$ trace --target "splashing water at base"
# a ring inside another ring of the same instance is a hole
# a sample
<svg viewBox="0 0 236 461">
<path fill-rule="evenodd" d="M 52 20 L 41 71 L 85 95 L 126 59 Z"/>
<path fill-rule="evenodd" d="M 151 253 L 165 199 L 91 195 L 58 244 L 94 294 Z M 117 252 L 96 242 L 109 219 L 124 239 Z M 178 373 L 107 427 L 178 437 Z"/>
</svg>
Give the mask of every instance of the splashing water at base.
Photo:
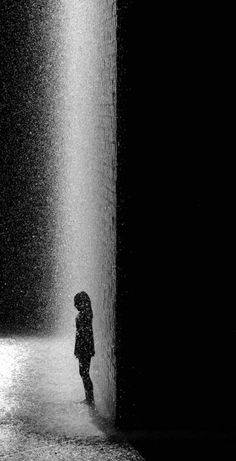
<svg viewBox="0 0 236 461">
<path fill-rule="evenodd" d="M 124 443 L 114 443 L 109 441 L 108 432 L 101 429 L 97 423 L 96 412 L 80 402 L 84 399 L 84 392 L 78 369 L 78 364 L 73 355 L 73 341 L 64 338 L 52 337 L 6 337 L 0 339 L 0 447 L 1 459 L 18 461 L 29 460 L 75 460 L 79 461 L 94 460 L 143 460 L 136 451 Z M 93 369 L 91 373 L 93 376 L 97 372 Z"/>
</svg>

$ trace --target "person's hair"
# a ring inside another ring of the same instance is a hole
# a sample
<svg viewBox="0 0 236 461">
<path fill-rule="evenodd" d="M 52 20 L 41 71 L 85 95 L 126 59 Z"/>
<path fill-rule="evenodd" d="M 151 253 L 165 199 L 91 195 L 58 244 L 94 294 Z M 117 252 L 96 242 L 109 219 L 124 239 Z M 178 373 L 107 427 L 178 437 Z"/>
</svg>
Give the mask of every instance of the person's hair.
<svg viewBox="0 0 236 461">
<path fill-rule="evenodd" d="M 74 303 L 76 304 L 80 302 L 78 301 L 85 301 L 90 304 L 89 305 L 91 308 L 91 301 L 87 293 L 83 291 L 78 293 L 74 296 Z"/>
</svg>

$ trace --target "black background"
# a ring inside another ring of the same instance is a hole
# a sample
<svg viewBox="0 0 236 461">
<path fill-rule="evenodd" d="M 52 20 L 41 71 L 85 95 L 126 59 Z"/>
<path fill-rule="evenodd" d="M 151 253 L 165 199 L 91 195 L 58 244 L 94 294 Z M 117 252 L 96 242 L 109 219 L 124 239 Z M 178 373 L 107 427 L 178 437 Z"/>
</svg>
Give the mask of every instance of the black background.
<svg viewBox="0 0 236 461">
<path fill-rule="evenodd" d="M 213 434 L 217 438 L 234 431 L 235 393 L 234 365 L 235 351 L 234 315 L 225 288 L 221 266 L 222 246 L 216 239 L 221 211 L 219 205 L 217 222 L 214 206 L 208 207 L 206 217 L 202 220 L 201 180 L 209 150 L 207 131 L 209 126 L 208 97 L 209 80 L 208 71 L 206 24 L 200 9 L 175 6 L 157 7 L 155 13 L 136 2 L 119 1 L 118 6 L 118 243 L 117 265 L 118 269 L 117 332 L 119 340 L 117 349 L 118 369 L 118 423 L 121 427 L 151 434 L 186 431 L 190 434 Z"/>
</svg>

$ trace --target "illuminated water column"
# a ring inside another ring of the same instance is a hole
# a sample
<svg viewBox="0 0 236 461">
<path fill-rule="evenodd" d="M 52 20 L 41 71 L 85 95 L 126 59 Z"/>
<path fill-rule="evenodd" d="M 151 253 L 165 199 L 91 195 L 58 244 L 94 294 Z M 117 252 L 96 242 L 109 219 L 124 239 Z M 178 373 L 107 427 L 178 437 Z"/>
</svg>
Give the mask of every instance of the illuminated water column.
<svg viewBox="0 0 236 461">
<path fill-rule="evenodd" d="M 115 261 L 116 257 L 116 116 L 115 112 L 116 100 L 116 9 L 114 0 L 88 0 L 80 2 L 76 0 L 63 0 L 61 10 L 61 30 L 60 95 L 57 112 L 58 126 L 57 144 L 58 148 L 58 169 L 57 188 L 58 194 L 57 217 L 56 255 L 57 265 L 55 273 L 54 298 L 55 305 L 59 312 L 58 323 L 59 331 L 74 338 L 74 320 L 76 312 L 73 306 L 73 298 L 76 292 L 83 290 L 87 291 L 91 298 L 94 315 L 94 324 L 96 356 L 93 362 L 92 372 L 96 381 L 95 396 L 101 411 L 105 416 L 113 417 L 115 406 L 115 301 L 116 279 Z"/>
<path fill-rule="evenodd" d="M 97 78 L 96 59 L 96 48 L 86 47 L 86 40 L 88 40 L 88 23 L 79 2 L 65 1 L 61 21 L 62 52 L 61 71 L 61 101 L 58 113 L 58 119 L 60 123 L 60 130 L 58 191 L 59 195 L 57 235 L 57 256 L 58 266 L 56 282 L 57 304 L 61 312 L 60 325 L 66 330 L 71 329 L 75 314 L 73 307 L 73 297 L 76 292 L 83 290 L 92 293 L 93 285 L 96 245 L 96 227 L 95 223 L 97 186 L 94 171 L 94 152 L 96 141 L 97 110 L 96 105 L 96 82 Z"/>
</svg>

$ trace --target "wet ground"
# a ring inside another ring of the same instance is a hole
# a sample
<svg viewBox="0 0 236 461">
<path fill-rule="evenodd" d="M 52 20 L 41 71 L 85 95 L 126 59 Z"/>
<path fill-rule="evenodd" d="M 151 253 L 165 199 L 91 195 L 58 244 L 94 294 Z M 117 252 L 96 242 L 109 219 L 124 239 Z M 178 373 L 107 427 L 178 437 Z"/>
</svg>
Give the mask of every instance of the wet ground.
<svg viewBox="0 0 236 461">
<path fill-rule="evenodd" d="M 65 461 L 69 460 L 126 461 L 130 460 L 139 461 L 143 459 L 134 448 L 123 439 L 119 439 L 115 431 L 106 425 L 96 410 L 91 409 L 84 402 L 84 392 L 79 373 L 77 360 L 73 357 L 73 341 L 67 339 L 38 337 L 6 337 L 0 339 L 0 460 L 36 460 L 48 461 L 61 460 Z"/>
</svg>

